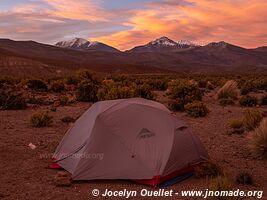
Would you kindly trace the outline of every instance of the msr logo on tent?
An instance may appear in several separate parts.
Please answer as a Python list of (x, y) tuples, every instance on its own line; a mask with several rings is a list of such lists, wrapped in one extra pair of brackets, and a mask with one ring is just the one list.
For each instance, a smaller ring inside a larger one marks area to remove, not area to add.
[(146, 128), (143, 128), (139, 133), (140, 138), (145, 139), (145, 138), (149, 138), (155, 136), (156, 134), (150, 131)]

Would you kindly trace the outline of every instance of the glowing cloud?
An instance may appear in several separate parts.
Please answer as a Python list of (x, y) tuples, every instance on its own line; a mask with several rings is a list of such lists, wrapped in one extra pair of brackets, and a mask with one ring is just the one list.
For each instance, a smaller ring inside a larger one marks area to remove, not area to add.
[[(144, 44), (158, 37), (165, 35), (175, 40), (186, 39), (201, 43), (201, 44), (213, 41), (219, 41), (223, 40), (234, 44), (246, 47), (254, 47), (266, 45), (267, 37), (267, 0), (223, 0), (219, 1), (211, 0), (172, 0), (150, 1), (144, 0), (132, 5), (131, 9), (112, 5), (112, 0), (39, 0), (37, 1), (21, 0), (25, 3), (11, 3), (7, 0), (2, 0), (14, 6), (6, 10), (0, 9), (0, 37), (5, 37), (15, 39), (28, 39), (37, 40), (43, 42), (53, 43), (66, 37), (83, 37), (100, 41), (121, 49), (128, 49), (134, 46)], [(128, 4), (124, 1), (123, 5)]]

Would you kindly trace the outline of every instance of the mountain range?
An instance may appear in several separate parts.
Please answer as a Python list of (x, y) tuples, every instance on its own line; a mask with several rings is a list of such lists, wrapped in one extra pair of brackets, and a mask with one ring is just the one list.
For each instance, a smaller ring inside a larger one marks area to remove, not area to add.
[(33, 41), (16, 41), (8, 39), (0, 39), (0, 72), (2, 75), (15, 76), (63, 75), (72, 73), (79, 69), (89, 69), (95, 71), (106, 73), (203, 73), (267, 73), (267, 47), (260, 47), (253, 49), (249, 49), (237, 46), (224, 42), (215, 42), (202, 46), (186, 40), (176, 41), (170, 39), (166, 37), (161, 37), (144, 45), (135, 47), (129, 50), (123, 52), (111, 46), (98, 42), (90, 41), (80, 38), (76, 38), (69, 40), (59, 42), (54, 45), (43, 44)]

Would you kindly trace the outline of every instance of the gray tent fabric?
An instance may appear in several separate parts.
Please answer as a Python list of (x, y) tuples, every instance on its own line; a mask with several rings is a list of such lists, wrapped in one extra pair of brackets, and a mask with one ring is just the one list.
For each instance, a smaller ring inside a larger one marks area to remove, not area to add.
[(83, 114), (67, 132), (55, 151), (54, 157), (59, 165), (71, 173), (74, 180), (113, 179), (151, 179), (156, 176), (165, 176), (188, 166), (193, 165), (208, 160), (208, 155), (204, 147), (200, 141), (190, 130), (184, 123), (175, 116), (163, 105), (157, 102), (140, 98), (134, 98), (130, 99), (125, 99), (105, 101), (101, 101), (94, 104)]

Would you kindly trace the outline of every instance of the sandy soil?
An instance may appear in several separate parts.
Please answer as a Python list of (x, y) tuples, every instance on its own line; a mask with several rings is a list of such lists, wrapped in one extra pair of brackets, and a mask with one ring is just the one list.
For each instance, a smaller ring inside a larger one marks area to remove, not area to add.
[[(29, 122), (30, 116), (37, 111), (50, 109), (48, 106), (30, 107), (26, 110), (20, 111), (0, 111), (0, 192), (0, 199), (27, 199), (31, 200), (44, 199), (56, 199), (60, 200), (67, 199), (94, 199), (91, 193), (94, 188), (98, 189), (103, 192), (105, 189), (118, 190), (125, 189), (138, 191), (144, 188), (154, 190), (151, 187), (139, 185), (130, 181), (91, 181), (75, 182), (69, 187), (59, 187), (54, 184), (54, 177), (58, 170), (52, 170), (47, 168), (49, 159), (43, 157), (51, 155), (70, 125), (60, 121), (65, 116), (79, 117), (91, 105), (87, 103), (75, 103), (70, 106), (58, 107), (57, 112), (51, 112), (54, 118), (54, 122), (51, 127), (41, 128), (32, 128)], [(224, 171), (226, 175), (234, 184), (234, 188), (238, 188), (246, 190), (263, 190), (267, 198), (267, 161), (254, 159), (249, 153), (248, 147), (248, 134), (238, 135), (230, 135), (226, 134), (229, 129), (228, 124), (230, 120), (241, 118), (243, 108), (237, 106), (220, 107), (210, 95), (206, 95), (204, 101), (207, 105), (210, 111), (208, 117), (194, 119), (189, 117), (184, 113), (177, 113), (177, 117), (182, 119), (191, 126), (193, 130), (199, 137), (206, 147), (212, 160), (217, 163)], [(188, 179), (169, 188), (178, 192), (182, 190), (202, 189), (206, 189), (209, 182), (206, 178), (201, 179), (194, 177)], [(255, 181), (255, 186), (244, 186), (235, 184), (235, 176), (243, 171), (249, 172), (253, 177)], [(28, 147), (29, 142), (34, 144), (38, 147), (33, 150)], [(267, 111), (267, 107), (260, 107), (258, 109)], [(129, 199), (138, 199), (143, 197), (133, 197)], [(179, 197), (171, 197), (170, 199), (179, 199)], [(147, 197), (146, 199), (152, 199)]]

